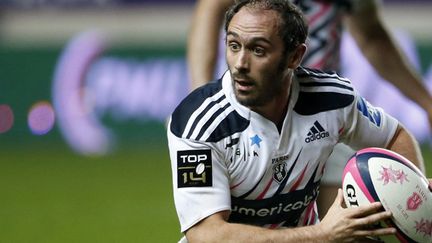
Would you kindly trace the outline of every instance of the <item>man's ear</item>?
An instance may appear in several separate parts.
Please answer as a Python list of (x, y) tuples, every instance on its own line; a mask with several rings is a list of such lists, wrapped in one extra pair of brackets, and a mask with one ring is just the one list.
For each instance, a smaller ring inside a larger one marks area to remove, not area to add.
[(307, 49), (306, 45), (304, 44), (299, 44), (290, 55), (289, 57), (288, 64), (288, 68), (292, 69), (296, 69), (300, 64), (302, 60)]

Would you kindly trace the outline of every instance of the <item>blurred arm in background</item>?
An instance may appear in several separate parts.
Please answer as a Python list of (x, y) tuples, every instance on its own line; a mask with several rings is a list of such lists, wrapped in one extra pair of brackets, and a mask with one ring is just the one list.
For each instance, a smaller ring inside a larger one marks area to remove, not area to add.
[(224, 14), (228, 8), (234, 1), (232, 0), (198, 0), (196, 6), (188, 39), (187, 50), (187, 58), (191, 80), (191, 84), (190, 86), (192, 90), (212, 80), (217, 60), (219, 39), (222, 23), (223, 25)]
[(395, 86), (406, 96), (416, 103), (426, 111), (431, 126), (432, 128), (432, 98), (420, 76), (409, 63), (407, 59), (393, 39), (390, 33), (380, 15), (380, 7), (376, 0), (359, 1), (359, 5), (345, 18), (345, 22), (349, 31), (353, 37), (363, 54), (381, 77), (387, 80)]

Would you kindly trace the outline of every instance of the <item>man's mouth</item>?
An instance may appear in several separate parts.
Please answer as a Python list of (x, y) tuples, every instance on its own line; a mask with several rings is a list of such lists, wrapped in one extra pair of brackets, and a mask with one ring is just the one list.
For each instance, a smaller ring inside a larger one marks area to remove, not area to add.
[(254, 88), (255, 84), (254, 82), (249, 79), (245, 78), (238, 78), (234, 77), (235, 88), (240, 92), (248, 92), (252, 90)]

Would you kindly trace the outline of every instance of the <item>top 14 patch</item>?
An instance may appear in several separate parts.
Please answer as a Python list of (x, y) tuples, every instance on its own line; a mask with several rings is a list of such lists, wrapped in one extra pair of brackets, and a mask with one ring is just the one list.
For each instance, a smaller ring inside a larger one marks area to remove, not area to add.
[(211, 150), (208, 149), (204, 150), (193, 150), (177, 151), (177, 182), (178, 188), (189, 187), (208, 187), (212, 186), (212, 165)]

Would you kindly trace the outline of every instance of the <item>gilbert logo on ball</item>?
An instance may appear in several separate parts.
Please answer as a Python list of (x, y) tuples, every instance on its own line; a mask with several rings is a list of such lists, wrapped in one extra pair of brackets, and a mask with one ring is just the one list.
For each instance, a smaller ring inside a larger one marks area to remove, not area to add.
[(386, 224), (397, 228), (396, 238), (401, 242), (432, 242), (432, 194), (428, 188), (428, 179), (409, 160), (394, 152), (380, 148), (367, 148), (358, 151), (350, 158), (345, 167), (343, 174), (342, 182), (345, 204), (349, 207), (356, 207), (378, 201), (382, 203), (385, 210), (392, 212), (393, 216)]

